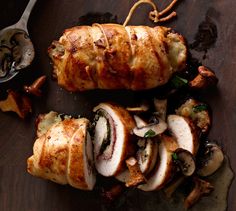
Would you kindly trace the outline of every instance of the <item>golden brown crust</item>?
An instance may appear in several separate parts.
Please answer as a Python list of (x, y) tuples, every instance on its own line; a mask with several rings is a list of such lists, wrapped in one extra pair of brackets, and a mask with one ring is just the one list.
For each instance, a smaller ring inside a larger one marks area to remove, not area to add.
[(170, 32), (170, 29), (163, 27), (157, 27), (153, 28), (145, 26), (129, 26), (125, 27), (117, 24), (95, 24), (92, 26), (84, 26), (74, 27), (66, 30), (59, 42), (55, 41), (49, 48), (49, 53), (54, 65), (54, 70), (59, 84), (68, 90), (73, 91), (94, 89), (98, 88), (103, 89), (125, 89), (140, 90), (153, 88), (165, 84), (174, 72), (182, 68), (186, 60), (186, 48), (182, 36)]
[(60, 184), (69, 184), (76, 188), (83, 189), (88, 189), (88, 185), (86, 183), (84, 162), (85, 155), (84, 155), (86, 139), (87, 128), (89, 121), (83, 118), (84, 119), (66, 119), (60, 122), (56, 123), (44, 134), (38, 138), (35, 142), (33, 150), (33, 154), (27, 161), (27, 171), (31, 174), (42, 178), (51, 180)]
[(68, 180), (70, 184), (74, 187), (81, 189), (88, 189), (88, 186), (86, 182), (86, 176), (84, 172), (85, 167), (84, 164), (85, 164), (84, 159), (84, 153), (86, 136), (88, 121), (87, 119), (81, 119), (80, 122), (80, 127), (76, 132), (73, 137), (70, 143), (69, 155), (68, 170)]

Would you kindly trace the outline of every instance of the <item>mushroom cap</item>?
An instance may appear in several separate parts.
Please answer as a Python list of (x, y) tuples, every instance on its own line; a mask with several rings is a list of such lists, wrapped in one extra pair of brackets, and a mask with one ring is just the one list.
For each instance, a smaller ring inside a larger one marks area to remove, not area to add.
[(189, 151), (181, 148), (179, 148), (174, 152), (176, 155), (177, 159), (175, 161), (176, 163), (179, 167), (183, 175), (187, 176), (191, 176), (195, 171), (196, 167), (194, 157)]
[[(162, 133), (167, 129), (167, 125), (166, 122), (161, 119), (156, 117), (157, 121), (153, 123), (148, 124), (142, 127), (135, 127), (133, 130), (133, 132), (136, 136), (146, 138), (153, 137), (158, 135)], [(149, 134), (150, 133), (152, 134)]]
[(204, 177), (207, 176), (209, 176), (216, 172), (220, 167), (222, 164), (224, 160), (224, 155), (221, 149), (217, 144), (213, 143), (207, 143), (206, 146), (205, 154), (200, 158), (202, 161), (202, 166), (198, 169), (197, 174)]

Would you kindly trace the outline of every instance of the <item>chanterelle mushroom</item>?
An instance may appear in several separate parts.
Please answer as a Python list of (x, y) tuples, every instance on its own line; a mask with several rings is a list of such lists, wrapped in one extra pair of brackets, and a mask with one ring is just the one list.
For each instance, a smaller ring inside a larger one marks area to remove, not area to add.
[(193, 178), (195, 184), (194, 188), (191, 192), (187, 197), (184, 202), (184, 206), (187, 210), (188, 209), (196, 203), (200, 198), (206, 194), (209, 194), (214, 188), (210, 183), (204, 180), (200, 179), (196, 177)]
[(218, 80), (214, 72), (210, 70), (204, 66), (199, 66), (198, 69), (199, 74), (191, 81), (189, 82), (189, 86), (195, 89), (204, 89), (213, 86), (217, 84)]
[(42, 76), (40, 77), (33, 82), (30, 86), (24, 86), (24, 91), (27, 93), (40, 97), (42, 94), (41, 89), (40, 91), (41, 86), (45, 83), (46, 79), (46, 76)]
[(146, 181), (146, 179), (142, 173), (139, 166), (138, 162), (134, 157), (130, 157), (130, 158), (126, 160), (126, 164), (129, 170), (130, 176), (130, 177), (126, 184), (127, 187), (137, 186), (138, 184), (145, 183)]
[(31, 103), (30, 99), (28, 97), (20, 95), (19, 93), (11, 90), (8, 90), (8, 96), (6, 100), (0, 101), (0, 108), (3, 112), (12, 111), (18, 114), (19, 117), (24, 118), (25, 118), (28, 113), (32, 112)]

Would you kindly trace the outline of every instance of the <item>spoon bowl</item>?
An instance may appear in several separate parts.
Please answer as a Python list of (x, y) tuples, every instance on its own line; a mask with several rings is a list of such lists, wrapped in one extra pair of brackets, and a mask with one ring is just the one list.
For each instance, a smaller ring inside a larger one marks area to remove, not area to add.
[(37, 0), (30, 0), (23, 14), (20, 19), (16, 24), (9, 26), (5, 28), (0, 31), (0, 83), (8, 81), (14, 77), (18, 74), (20, 70), (25, 68), (31, 64), (34, 58), (35, 54), (34, 48), (29, 36), (27, 28), (27, 24), (29, 16)]

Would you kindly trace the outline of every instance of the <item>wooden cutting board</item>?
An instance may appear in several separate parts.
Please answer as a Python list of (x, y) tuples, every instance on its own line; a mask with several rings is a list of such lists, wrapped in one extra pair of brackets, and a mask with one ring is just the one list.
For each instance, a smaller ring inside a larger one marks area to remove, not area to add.
[[(122, 24), (134, 0), (56, 0), (40, 0), (36, 4), (29, 21), (28, 27), (36, 52), (36, 57), (32, 66), (23, 71), (13, 80), (0, 86), (0, 98), (4, 99), (8, 88), (20, 89), (22, 85), (29, 84), (40, 75), (45, 74), (49, 78), (45, 87), (43, 97), (39, 99), (33, 97), (33, 113), (30, 117), (23, 121), (14, 114), (0, 112), (0, 211), (19, 210), (28, 211), (39, 210), (48, 211), (69, 210), (102, 210), (101, 201), (95, 192), (84, 192), (66, 186), (62, 186), (32, 177), (26, 171), (26, 159), (31, 155), (35, 132), (34, 119), (40, 113), (44, 113), (53, 110), (63, 113), (92, 117), (91, 108), (102, 101), (114, 101), (126, 105), (132, 102), (139, 94), (127, 91), (94, 91), (72, 94), (58, 87), (56, 83), (51, 80), (51, 68), (49, 59), (47, 55), (47, 49), (53, 39), (57, 39), (65, 29), (78, 24), (80, 17), (90, 12), (111, 13), (112, 17), (107, 17)], [(232, 168), (236, 170), (236, 146), (235, 142), (236, 132), (236, 72), (235, 68), (236, 48), (236, 4), (234, 0), (221, 1), (191, 0), (181, 0), (175, 8), (179, 17), (165, 24), (181, 33), (192, 47), (191, 51), (192, 55), (205, 65), (211, 67), (216, 73), (219, 79), (218, 89), (203, 93), (204, 98), (211, 105), (213, 114), (213, 124), (210, 134), (210, 138), (219, 142), (230, 159)], [(16, 22), (20, 17), (28, 1), (24, 0), (0, 0), (0, 29)], [(153, 25), (147, 17), (150, 6), (143, 6), (138, 9), (129, 25)], [(232, 211), (236, 210), (236, 181), (233, 181), (228, 198), (228, 210)], [(121, 210), (142, 210), (142, 203), (148, 203), (147, 198), (139, 194), (137, 193), (136, 206), (132, 207), (128, 201), (125, 207)], [(169, 1), (154, 0), (162, 9)], [(153, 205), (153, 210), (158, 210), (158, 203)], [(202, 31), (207, 30), (205, 34), (198, 33), (200, 27)]]

